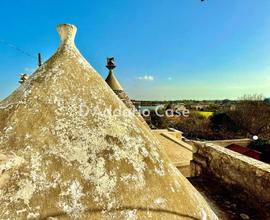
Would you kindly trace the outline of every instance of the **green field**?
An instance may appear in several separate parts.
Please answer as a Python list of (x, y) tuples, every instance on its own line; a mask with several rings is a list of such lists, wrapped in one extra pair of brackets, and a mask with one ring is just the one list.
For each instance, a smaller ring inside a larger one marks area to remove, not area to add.
[(201, 115), (206, 118), (208, 118), (213, 115), (213, 112), (199, 111), (194, 111), (198, 114)]

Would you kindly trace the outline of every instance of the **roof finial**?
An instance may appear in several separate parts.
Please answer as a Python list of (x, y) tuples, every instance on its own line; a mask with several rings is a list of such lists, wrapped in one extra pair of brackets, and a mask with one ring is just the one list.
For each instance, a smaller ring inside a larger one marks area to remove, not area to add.
[(114, 61), (114, 57), (111, 57), (107, 58), (107, 63), (106, 67), (109, 69), (109, 73), (106, 79), (105, 80), (109, 86), (110, 86), (113, 91), (123, 91), (123, 89), (120, 84), (116, 78), (113, 73), (113, 70), (116, 66)]
[(114, 60), (114, 57), (111, 57), (107, 58), (107, 65), (106, 66), (110, 71), (116, 67)]
[(57, 29), (61, 39), (61, 44), (74, 45), (74, 41), (77, 30), (77, 29), (74, 25), (68, 24), (61, 24), (57, 26)]

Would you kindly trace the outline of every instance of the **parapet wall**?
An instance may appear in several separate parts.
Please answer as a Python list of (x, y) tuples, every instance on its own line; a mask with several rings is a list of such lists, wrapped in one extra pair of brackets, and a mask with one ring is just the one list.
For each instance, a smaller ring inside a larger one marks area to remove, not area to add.
[(234, 186), (242, 190), (252, 197), (253, 197), (259, 202), (266, 203), (270, 204), (270, 165), (248, 157), (232, 151), (223, 147), (209, 143), (197, 142), (193, 142), (194, 148), (193, 160), (191, 161), (192, 176), (198, 176), (204, 174), (208, 175), (212, 175), (216, 177), (226, 184)]
[(206, 141), (206, 143), (211, 143), (224, 147), (226, 147), (232, 144), (236, 144), (241, 146), (243, 147), (247, 147), (252, 141), (251, 139), (245, 138), (243, 139), (234, 139), (222, 140), (218, 140)]

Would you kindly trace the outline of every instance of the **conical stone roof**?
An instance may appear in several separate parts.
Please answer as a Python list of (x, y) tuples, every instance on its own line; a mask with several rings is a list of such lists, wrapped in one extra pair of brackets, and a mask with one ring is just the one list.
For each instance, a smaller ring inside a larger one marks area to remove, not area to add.
[(112, 69), (109, 69), (109, 73), (106, 79), (105, 80), (106, 82), (114, 92), (119, 98), (141, 121), (144, 125), (148, 126), (148, 125), (144, 119), (141, 115), (140, 113), (133, 104), (131, 100), (130, 100), (128, 96), (125, 92), (117, 79), (114, 74)]
[(62, 39), (61, 44), (56, 53), (10, 96), (0, 103), (0, 219), (154, 219), (216, 219), (214, 214), (200, 195), (192, 186), (177, 170), (168, 159), (159, 143), (146, 126), (142, 126), (142, 122), (132, 114), (110, 114), (112, 110), (129, 110), (117, 97), (94, 69), (87, 62), (73, 44), (76, 30), (74, 26), (65, 24), (57, 27)]
[(110, 86), (112, 90), (117, 91), (123, 91), (123, 89), (119, 82), (116, 78), (112, 70), (110, 70), (108, 75), (106, 79), (105, 80), (109, 86)]

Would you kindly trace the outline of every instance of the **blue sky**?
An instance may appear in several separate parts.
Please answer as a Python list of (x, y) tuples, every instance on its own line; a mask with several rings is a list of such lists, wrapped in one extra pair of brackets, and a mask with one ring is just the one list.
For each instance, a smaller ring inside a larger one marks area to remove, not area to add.
[[(84, 56), (97, 70), (104, 78), (108, 74), (105, 67), (106, 57), (114, 56), (117, 63), (115, 74), (131, 98), (151, 100), (162, 99), (221, 99), (228, 98), (235, 99), (246, 94), (261, 93), (270, 98), (270, 0), (207, 0), (203, 3), (199, 0), (100, 0), (93, 1), (89, 0), (66, 1), (58, 0), (37, 1), (31, 0), (18, 1), (12, 0), (0, 0), (0, 99), (4, 98), (20, 85), (18, 83), (19, 73), (31, 73), (36, 67), (37, 61), (35, 57), (38, 52), (42, 53), (44, 60), (48, 59), (58, 47), (59, 39), (56, 29), (57, 23), (71, 23), (76, 25), (78, 29), (76, 44)], [(28, 56), (2, 42), (8, 42), (32, 55)]]

